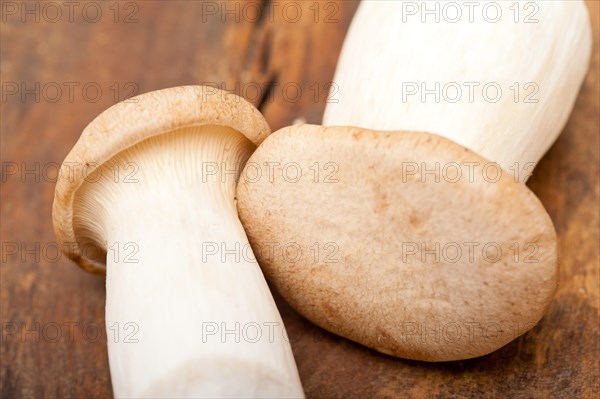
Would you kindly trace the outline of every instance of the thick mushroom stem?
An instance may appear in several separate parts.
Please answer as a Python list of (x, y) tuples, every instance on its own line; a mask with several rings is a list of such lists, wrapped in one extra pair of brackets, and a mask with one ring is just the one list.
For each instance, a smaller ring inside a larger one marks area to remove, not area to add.
[(588, 68), (592, 43), (591, 27), (586, 6), (581, 0), (530, 2), (486, 2), (470, 5), (417, 2), (397, 1), (382, 2), (368, 1), (361, 2), (345, 40), (322, 125), (356, 126), (379, 130), (404, 130), (423, 131), (443, 136), (497, 163), (519, 181), (526, 181), (536, 164), (556, 139), (566, 123)]
[(75, 200), (74, 225), (83, 248), (97, 247), (106, 254), (107, 274), (106, 323), (111, 374), (114, 392), (118, 397), (302, 397), (303, 393), (290, 347), (282, 321), (238, 218), (234, 198), (238, 175), (255, 146), (241, 134), (229, 128), (213, 126), (202, 126), (182, 129), (148, 139), (120, 153), (107, 162), (82, 186)]

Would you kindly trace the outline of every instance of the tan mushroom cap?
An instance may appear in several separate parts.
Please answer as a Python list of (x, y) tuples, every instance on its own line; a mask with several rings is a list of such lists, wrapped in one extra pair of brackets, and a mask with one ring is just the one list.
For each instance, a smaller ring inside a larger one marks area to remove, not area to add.
[(84, 256), (77, 242), (77, 238), (73, 228), (73, 201), (76, 193), (87, 177), (104, 163), (120, 152), (129, 148), (148, 138), (186, 127), (210, 125), (227, 126), (241, 133), (257, 146), (271, 133), (268, 124), (257, 109), (239, 96), (206, 86), (181, 86), (146, 93), (114, 105), (95, 118), (84, 130), (76, 144), (64, 160), (55, 190), (53, 209), (53, 223), (56, 236), (63, 252), (85, 270), (95, 273), (104, 273), (106, 266)]
[[(259, 262), (268, 278), (295, 309), (321, 327), (387, 354), (416, 360), (443, 361), (477, 357), (498, 349), (525, 332), (541, 319), (549, 305), (557, 286), (556, 234), (550, 218), (535, 195), (511, 175), (475, 153), (442, 137), (422, 132), (383, 132), (357, 128), (302, 125), (285, 128), (271, 135), (249, 159), (238, 185), (238, 212)], [(463, 175), (459, 180), (456, 165), (463, 165)], [(421, 172), (415, 173), (415, 164)]]

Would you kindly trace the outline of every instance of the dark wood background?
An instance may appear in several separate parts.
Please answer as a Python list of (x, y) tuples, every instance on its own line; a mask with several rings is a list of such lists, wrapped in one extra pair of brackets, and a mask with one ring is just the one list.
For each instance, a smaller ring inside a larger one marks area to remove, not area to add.
[[(12, 15), (12, 9), (3, 8), (1, 31), (1, 150), (2, 162), (1, 205), (2, 265), (0, 270), (2, 331), (0, 381), (2, 397), (111, 397), (104, 325), (104, 280), (87, 274), (56, 253), (50, 215), (56, 169), (89, 121), (117, 100), (139, 93), (177, 85), (211, 83), (245, 95), (263, 111), (274, 131), (301, 117), (312, 123), (319, 123), (341, 44), (357, 3), (350, 1), (280, 2), (249, 2), (260, 7), (271, 7), (273, 17), (254, 18), (254, 10), (239, 2), (239, 23), (232, 14), (223, 21), (223, 2), (179, 1), (144, 1), (133, 3), (96, 2), (103, 13), (97, 22), (94, 7), (83, 10), (84, 2), (76, 6), (72, 23), (65, 7), (58, 21), (54, 10), (37, 2), (39, 22), (32, 15)], [(558, 231), (561, 269), (560, 287), (547, 315), (533, 330), (493, 354), (473, 360), (436, 364), (408, 361), (385, 356), (325, 332), (303, 319), (278, 298), (278, 303), (289, 332), (300, 374), (308, 398), (427, 397), (597, 397), (599, 390), (599, 145), (600, 127), (599, 56), (599, 3), (588, 1), (594, 29), (594, 51), (591, 68), (565, 131), (541, 162), (529, 184), (547, 209)], [(272, 96), (260, 95), (254, 83), (271, 88)], [(295, 22), (296, 5), (301, 5), (302, 17)], [(295, 100), (294, 87), (302, 87), (303, 93)], [(68, 88), (69, 82), (77, 83), (70, 98)], [(214, 17), (209, 3), (220, 8)], [(56, 326), (60, 326), (62, 335), (56, 340)], [(95, 86), (103, 90), (96, 100)], [(36, 1), (27, 5), (35, 11)], [(57, 96), (56, 85), (64, 89)], [(235, 2), (226, 5), (235, 11)], [(103, 329), (98, 339), (96, 327)]]

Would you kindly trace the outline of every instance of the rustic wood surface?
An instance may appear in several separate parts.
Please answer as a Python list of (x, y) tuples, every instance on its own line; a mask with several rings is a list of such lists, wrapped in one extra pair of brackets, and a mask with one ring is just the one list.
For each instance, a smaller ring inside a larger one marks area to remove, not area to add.
[[(22, 2), (2, 2), (0, 71), (2, 84), (1, 135), (1, 319), (2, 327), (0, 389), (3, 398), (112, 397), (104, 325), (104, 279), (87, 274), (56, 253), (50, 215), (56, 169), (89, 121), (114, 102), (142, 92), (186, 84), (212, 83), (242, 94), (262, 109), (274, 131), (298, 118), (319, 124), (341, 44), (357, 3), (340, 0), (317, 3), (311, 1), (234, 3), (186, 1), (95, 2), (102, 15), (76, 1), (72, 20), (64, 5), (61, 17), (38, 1), (26, 4), (40, 15), (22, 14)], [(558, 232), (561, 270), (560, 287), (546, 317), (533, 330), (493, 354), (473, 360), (435, 364), (407, 361), (385, 356), (323, 331), (298, 315), (278, 298), (278, 303), (287, 327), (303, 384), (308, 398), (477, 397), (597, 397), (599, 393), (599, 148), (600, 142), (599, 37), (599, 3), (588, 1), (594, 32), (594, 50), (591, 68), (565, 131), (541, 162), (529, 184), (549, 212)], [(255, 18), (255, 11), (262, 8), (263, 18)], [(301, 18), (296, 22), (297, 6), (301, 7)], [(234, 13), (225, 15), (225, 6)], [(302, 95), (293, 92), (301, 86)]]

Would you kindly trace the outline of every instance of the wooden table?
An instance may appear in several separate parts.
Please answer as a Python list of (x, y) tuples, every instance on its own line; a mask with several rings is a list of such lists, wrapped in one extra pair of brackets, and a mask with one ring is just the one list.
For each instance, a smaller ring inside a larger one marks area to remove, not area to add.
[[(316, 3), (312, 1), (232, 3), (191, 1), (92, 2), (92, 6), (77, 2), (69, 8), (61, 2), (2, 3), (1, 52), (2, 93), (1, 128), (2, 182), (1, 187), (1, 315), (2, 329), (0, 381), (2, 397), (110, 397), (112, 393), (107, 359), (104, 320), (104, 279), (85, 273), (56, 252), (50, 214), (56, 169), (89, 121), (112, 104), (133, 94), (177, 85), (207, 83), (238, 92), (259, 106), (275, 131), (299, 118), (319, 124), (342, 40), (358, 3), (339, 0)], [(298, 315), (279, 298), (278, 303), (286, 323), (307, 398), (424, 397), (597, 397), (599, 390), (599, 142), (599, 3), (588, 1), (594, 29), (594, 51), (591, 68), (565, 131), (541, 162), (529, 184), (549, 212), (558, 232), (560, 257), (560, 287), (547, 315), (533, 330), (491, 355), (466, 361), (431, 364), (391, 358), (325, 332)], [(256, 18), (256, 10), (264, 10), (262, 18)], [(23, 14), (22, 6), (35, 11)]]

